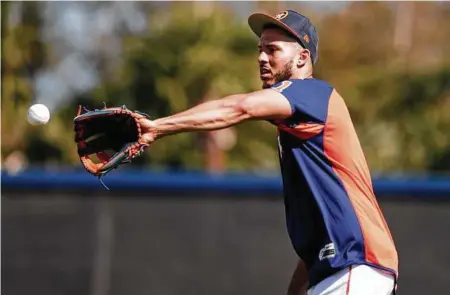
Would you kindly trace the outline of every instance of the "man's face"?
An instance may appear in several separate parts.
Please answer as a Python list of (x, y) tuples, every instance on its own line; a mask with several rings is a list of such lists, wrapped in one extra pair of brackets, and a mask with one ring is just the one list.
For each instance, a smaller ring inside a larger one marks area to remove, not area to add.
[(258, 59), (260, 70), (260, 78), (263, 83), (263, 88), (268, 88), (281, 81), (289, 79), (292, 75), (292, 72), (295, 68), (297, 54), (301, 48), (294, 38), (289, 36), (280, 29), (271, 28), (265, 30), (262, 34), (258, 45), (259, 53)]

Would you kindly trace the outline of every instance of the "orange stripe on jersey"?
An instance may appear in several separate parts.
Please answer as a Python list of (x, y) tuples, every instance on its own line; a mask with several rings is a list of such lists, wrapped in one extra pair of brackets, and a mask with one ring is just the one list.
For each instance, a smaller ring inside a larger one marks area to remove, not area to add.
[(327, 120), (324, 131), (324, 150), (327, 157), (331, 163), (333, 169), (342, 182), (358, 219), (362, 231), (365, 248), (365, 258), (367, 262), (394, 270), (396, 273), (398, 270), (398, 257), (393, 240), (383, 215), (374, 196), (369, 170), (362, 150), (351, 120), (348, 110), (342, 97), (333, 89), (329, 102)]
[(306, 140), (311, 138), (318, 134), (323, 130), (324, 126), (323, 124), (307, 123), (301, 123), (296, 126), (292, 128), (284, 125), (284, 124), (277, 122), (276, 122), (278, 126), (281, 130), (285, 131), (303, 140)]

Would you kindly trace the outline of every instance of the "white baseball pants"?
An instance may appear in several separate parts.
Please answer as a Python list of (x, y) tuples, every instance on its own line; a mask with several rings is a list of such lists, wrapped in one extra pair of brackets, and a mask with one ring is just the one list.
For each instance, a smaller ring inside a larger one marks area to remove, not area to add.
[(357, 266), (351, 266), (346, 268), (327, 278), (308, 290), (307, 295), (389, 295), (393, 294), (394, 286), (395, 283), (393, 275), (373, 267), (365, 265), (359, 265)]

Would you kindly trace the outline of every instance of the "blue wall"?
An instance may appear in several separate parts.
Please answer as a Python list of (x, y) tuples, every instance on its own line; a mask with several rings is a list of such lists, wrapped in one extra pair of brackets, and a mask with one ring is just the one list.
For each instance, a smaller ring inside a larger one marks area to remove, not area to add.
[[(145, 191), (143, 190), (199, 191), (206, 190), (220, 192), (253, 193), (281, 194), (282, 186), (281, 181), (278, 175), (263, 176), (244, 174), (211, 175), (203, 173), (189, 172), (165, 173), (125, 169), (121, 171), (113, 171), (104, 178), (105, 184), (112, 190)], [(47, 171), (39, 169), (32, 169), (13, 176), (2, 171), (2, 189), (94, 189), (104, 190), (97, 178), (83, 171)], [(411, 197), (450, 197), (450, 176), (428, 176), (412, 175), (407, 176), (385, 175), (372, 178), (377, 196), (396, 195), (405, 195)]]

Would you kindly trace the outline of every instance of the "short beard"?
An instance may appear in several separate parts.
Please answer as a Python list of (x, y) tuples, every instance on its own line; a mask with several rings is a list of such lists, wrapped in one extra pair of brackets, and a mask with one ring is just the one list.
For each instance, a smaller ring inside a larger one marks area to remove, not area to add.
[[(280, 82), (283, 81), (290, 79), (292, 75), (292, 69), (294, 62), (292, 59), (290, 62), (286, 63), (282, 70), (274, 74), (274, 85)], [(269, 88), (273, 86), (273, 85), (268, 85), (264, 87), (262, 88)]]
[(282, 70), (274, 75), (275, 82), (278, 83), (282, 81), (290, 79), (292, 75), (292, 69), (294, 62), (292, 59), (290, 62), (286, 63)]

